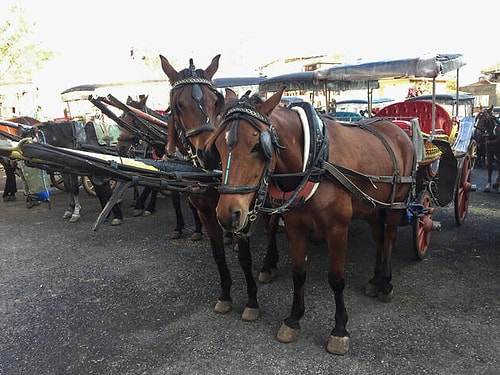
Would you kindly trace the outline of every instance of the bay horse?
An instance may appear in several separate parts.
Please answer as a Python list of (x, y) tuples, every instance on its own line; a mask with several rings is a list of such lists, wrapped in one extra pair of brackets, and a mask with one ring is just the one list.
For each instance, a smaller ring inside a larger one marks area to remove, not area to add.
[[(130, 125), (130, 128), (120, 127), (120, 132), (117, 140), (116, 149), (119, 156), (126, 156), (132, 158), (140, 156), (145, 157), (150, 157), (154, 159), (160, 159), (164, 157), (167, 140), (166, 135), (163, 141), (151, 141), (140, 135), (144, 133), (138, 128), (136, 132), (129, 131), (135, 128), (135, 118), (125, 111), (120, 117), (124, 122)], [(155, 212), (157, 197), (159, 190), (146, 185), (137, 198), (134, 207), (134, 216), (147, 216)], [(181, 193), (177, 191), (171, 191), (170, 193), (176, 217), (176, 225), (170, 236), (171, 239), (176, 239), (181, 237), (185, 226), (181, 205)], [(195, 229), (190, 237), (191, 240), (198, 241), (202, 239), (202, 224), (195, 207), (188, 201), (189, 208), (192, 212), (195, 225)], [(155, 111), (147, 107), (147, 96), (142, 97), (137, 101), (133, 100), (129, 95), (126, 102), (127, 105), (152, 115)], [(146, 207), (146, 202), (149, 197), (149, 201)], [(169, 118), (163, 118), (166, 122)], [(136, 155), (140, 153), (143, 155)], [(154, 124), (149, 125), (154, 126)]]
[[(16, 200), (17, 187), (16, 178), (16, 161), (6, 157), (0, 157), (0, 163), (4, 168), (6, 179), (3, 195), (4, 202)], [(38, 120), (28, 116), (20, 116), (6, 119), (6, 121), (22, 125), (26, 125), (26, 127), (22, 127), (14, 128), (1, 125), (0, 129), (5, 128), (6, 132), (13, 135), (18, 138), (22, 138), (30, 131), (32, 126), (40, 122)]]
[[(34, 132), (33, 136), (40, 142), (49, 144), (53, 146), (72, 149), (81, 149), (84, 144), (95, 135), (95, 130), (91, 122), (84, 125), (80, 122), (69, 120), (63, 120), (59, 121), (52, 121), (40, 122), (33, 127)], [(60, 173), (64, 183), (64, 190), (67, 194), (68, 198), (68, 205), (63, 215), (63, 219), (69, 219), (69, 223), (75, 223), (80, 220), (80, 216), (81, 205), (79, 197), (79, 188), (80, 184), (78, 175), (71, 173), (63, 172)], [(110, 186), (110, 180), (109, 176), (93, 175), (88, 178), (90, 178), (102, 208), (104, 208), (112, 194), (112, 190)], [(120, 204), (115, 204), (112, 209), (114, 218), (110, 221), (112, 226), (121, 225), (123, 219), (123, 215)]]
[[(206, 69), (197, 69), (190, 58), (189, 67), (178, 72), (164, 56), (160, 55), (162, 69), (169, 79), (171, 85), (170, 98), (170, 110), (167, 153), (171, 155), (175, 154), (177, 149), (197, 166), (203, 166), (205, 153), (204, 146), (209, 137), (216, 128), (217, 118), (224, 105), (224, 97), (213, 85), (212, 79), (218, 68), (220, 55), (216, 55)], [(188, 195), (190, 201), (197, 210), (211, 244), (212, 254), (220, 275), (221, 292), (214, 308), (215, 312), (224, 314), (232, 308), (231, 292), (232, 278), (226, 259), (224, 244), (224, 233), (217, 220), (215, 209), (220, 195), (216, 189), (210, 189), (204, 196)], [(252, 273), (252, 263), (249, 237), (236, 237), (239, 264), (243, 271), (246, 281), (248, 298), (241, 319), (249, 321), (257, 320), (260, 312), (257, 297), (257, 285)], [(278, 254), (275, 237), (277, 226), (276, 220), (266, 228), (269, 239), (266, 255), (259, 276), (259, 282), (271, 282), (276, 275), (277, 269)]]
[[(349, 334), (346, 328), (348, 316), (344, 301), (345, 276), (344, 272), (348, 237), (348, 225), (352, 219), (365, 219), (370, 226), (372, 236), (376, 244), (376, 259), (374, 275), (364, 290), (367, 295), (376, 296), (383, 301), (390, 301), (393, 296), (391, 254), (399, 225), (405, 216), (415, 168), (415, 152), (410, 138), (395, 123), (377, 118), (364, 120), (356, 124), (340, 124), (331, 118), (319, 117), (310, 104), (304, 103), (286, 108), (278, 105), (285, 89), (284, 85), (265, 101), (257, 95), (250, 96), (250, 91), (240, 98), (226, 96), (226, 109), (221, 115), (219, 126), (205, 147), (222, 159), (222, 182), (218, 189), (220, 194), (216, 210), (218, 221), (225, 230), (244, 233), (251, 227), (258, 212), (282, 213), (292, 255), (293, 299), (290, 315), (285, 319), (277, 334), (279, 342), (293, 342), (301, 329), (299, 322), (305, 311), (304, 299), (309, 237), (313, 234), (326, 240), (329, 256), (328, 283), (334, 294), (335, 306), (335, 323), (327, 345), (328, 353), (345, 354), (349, 348)], [(275, 203), (271, 206), (264, 206), (266, 194)]]
[[(498, 190), (500, 186), (500, 122), (493, 114), (493, 105), (480, 111), (476, 117), (476, 130), (479, 135), (480, 140), (479, 143), (484, 143), (487, 172), (487, 183), (483, 190), (485, 192), (489, 192), (493, 189)], [(496, 166), (497, 176), (494, 182), (492, 184), (492, 177), (495, 164)]]

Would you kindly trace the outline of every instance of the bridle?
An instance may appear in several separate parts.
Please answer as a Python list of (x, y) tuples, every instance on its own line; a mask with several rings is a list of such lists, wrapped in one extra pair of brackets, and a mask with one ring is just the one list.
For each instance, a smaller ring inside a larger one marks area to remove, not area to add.
[[(197, 151), (189, 139), (204, 132), (214, 132), (215, 126), (210, 123), (210, 118), (202, 103), (202, 100), (204, 95), (201, 86), (205, 86), (217, 96), (217, 106), (223, 102), (223, 96), (216, 89), (210, 80), (199, 76), (193, 63), (193, 59), (189, 59), (189, 69), (186, 69), (188, 76), (177, 81), (173, 84), (170, 92), (171, 114), (173, 118), (175, 129), (186, 152), (195, 167), (203, 165)], [(201, 125), (186, 131), (186, 127), (182, 120), (175, 95), (179, 95), (187, 86), (191, 86), (191, 98), (197, 103), (197, 107), (204, 116), (206, 120)]]
[[(259, 212), (263, 211), (268, 189), (270, 179), (273, 173), (272, 163), (273, 151), (277, 153), (285, 147), (280, 145), (278, 136), (270, 118), (261, 114), (248, 104), (248, 92), (240, 99), (236, 105), (228, 109), (223, 117), (224, 119), (221, 124), (222, 129), (228, 128), (226, 139), (229, 149), (225, 173), (222, 177), (222, 181), (218, 188), (219, 193), (224, 194), (250, 194), (256, 192), (253, 207), (248, 214), (248, 221), (251, 225), (247, 225), (245, 233), (239, 233), (237, 235), (250, 236), (253, 230)], [(237, 142), (237, 130), (239, 122), (244, 120), (260, 133), (260, 147), (266, 162), (265, 170), (258, 185), (228, 185), (227, 183), (232, 160), (232, 150)], [(264, 124), (267, 129), (264, 129), (259, 123)]]

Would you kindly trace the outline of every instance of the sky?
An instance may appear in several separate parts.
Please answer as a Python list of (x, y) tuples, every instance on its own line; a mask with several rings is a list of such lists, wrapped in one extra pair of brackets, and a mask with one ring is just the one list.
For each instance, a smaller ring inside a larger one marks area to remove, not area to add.
[(460, 86), (477, 81), (480, 71), (500, 62), (500, 48), (496, 48), (491, 37), (497, 35), (498, 24), (491, 16), (491, 1), (478, 0), (464, 4), (449, 0), (424, 0), (407, 2), (399, 0), (351, 1), (319, 0), (297, 4), (288, 1), (256, 0), (247, 1), (223, 0), (160, 1), (144, 0), (131, 2), (108, 0), (0, 0), (0, 20), (12, 3), (24, 5), (27, 17), (35, 22), (36, 36), (46, 48), (56, 52), (56, 58), (34, 77), (44, 94), (59, 99), (60, 91), (78, 84), (135, 79), (142, 71), (130, 58), (130, 49), (163, 55), (179, 70), (187, 67), (189, 58), (193, 58), (197, 67), (205, 69), (215, 55), (221, 54), (219, 69), (215, 77), (242, 76), (256, 76), (258, 67), (280, 58), (315, 55), (343, 55), (348, 63), (360, 59), (367, 61), (414, 57), (424, 54), (462, 53), (467, 64), (460, 71)]

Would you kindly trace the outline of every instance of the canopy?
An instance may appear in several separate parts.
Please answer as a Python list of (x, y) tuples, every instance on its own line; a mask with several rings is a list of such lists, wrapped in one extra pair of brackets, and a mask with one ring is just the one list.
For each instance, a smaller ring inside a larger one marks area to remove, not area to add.
[(379, 87), (377, 80), (349, 80), (327, 81), (321, 79), (317, 75), (315, 71), (306, 71), (304, 72), (298, 72), (280, 75), (265, 79), (259, 84), (260, 91), (268, 92), (277, 91), (281, 86), (285, 85), (287, 91), (297, 90), (314, 91), (332, 90), (339, 91), (363, 89), (371, 88), (375, 89)]
[[(456, 93), (452, 93), (448, 94), (435, 94), (435, 102), (440, 103), (452, 105), (456, 104)], [(474, 104), (475, 96), (467, 94), (459, 94), (458, 99), (459, 104)], [(406, 100), (407, 101), (418, 101), (422, 100), (427, 101), (433, 101), (433, 95), (418, 95), (420, 96), (413, 97)]]
[[(368, 104), (368, 100), (364, 99), (348, 99), (344, 100), (341, 100), (336, 102), (337, 105), (344, 104)], [(394, 101), (394, 99), (390, 98), (383, 97), (381, 98), (373, 98), (372, 101), (373, 104), (379, 104)]]
[(385, 60), (373, 62), (363, 62), (356, 64), (344, 64), (331, 67), (327, 69), (314, 71), (314, 79), (318, 81), (352, 81), (373, 80), (393, 78), (418, 77), (425, 78), (435, 78), (438, 76), (462, 67), (465, 63), (462, 58), (463, 54), (441, 54), (437, 55), (428, 55), (420, 57), (392, 60)]

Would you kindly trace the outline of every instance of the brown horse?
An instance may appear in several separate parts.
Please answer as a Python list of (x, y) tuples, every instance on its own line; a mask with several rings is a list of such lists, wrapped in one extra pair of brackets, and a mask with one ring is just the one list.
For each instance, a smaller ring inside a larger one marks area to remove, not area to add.
[[(125, 123), (129, 124), (130, 128), (120, 127), (120, 132), (117, 140), (116, 149), (118, 155), (134, 158), (139, 156), (159, 159), (164, 156), (167, 139), (166, 135), (161, 139), (153, 134), (161, 135), (160, 129), (156, 132), (152, 132), (150, 137), (143, 137), (144, 132), (140, 128), (136, 126), (135, 119), (128, 112), (124, 112), (120, 117)], [(134, 210), (134, 216), (147, 216), (155, 212), (157, 197), (159, 190), (146, 185), (135, 201)], [(169, 238), (176, 239), (181, 237), (185, 224), (181, 206), (181, 193), (172, 190), (171, 195), (176, 217), (176, 225)], [(202, 240), (202, 224), (200, 220), (196, 209), (188, 202), (190, 210), (192, 211), (195, 225), (194, 231), (190, 238), (194, 241)], [(138, 102), (129, 97), (126, 104), (145, 113), (152, 114), (153, 110), (147, 107), (147, 96), (143, 96)], [(149, 197), (149, 201), (146, 207), (146, 202)], [(155, 125), (150, 123), (151, 128)], [(165, 118), (162, 120), (166, 121), (169, 119)], [(140, 152), (143, 155), (136, 155)]]
[[(498, 191), (500, 184), (500, 122), (493, 114), (493, 106), (482, 110), (476, 117), (476, 132), (479, 133), (479, 143), (485, 145), (485, 155), (487, 167), (487, 183), (484, 189), (484, 192), (490, 192), (492, 188)], [(497, 176), (494, 183), (492, 185), (492, 177), (495, 164), (497, 168)]]
[[(383, 301), (390, 301), (394, 293), (391, 283), (391, 255), (398, 225), (402, 222), (410, 194), (415, 166), (415, 152), (410, 138), (394, 123), (381, 119), (369, 119), (353, 125), (343, 125), (328, 118), (320, 119), (310, 104), (302, 103), (298, 109), (278, 107), (285, 87), (281, 88), (265, 102), (259, 96), (246, 94), (238, 100), (230, 100), (220, 119), (220, 125), (207, 144), (207, 149), (218, 153), (222, 161), (222, 183), (219, 188), (220, 195), (216, 211), (218, 219), (224, 229), (233, 232), (245, 232), (251, 225), (258, 212), (283, 213), (286, 232), (292, 251), (293, 301), (290, 315), (284, 321), (277, 334), (279, 342), (295, 341), (300, 328), (299, 321), (305, 312), (304, 293), (309, 238), (312, 233), (326, 240), (329, 252), (329, 265), (328, 282), (333, 291), (336, 305), (335, 322), (327, 347), (328, 352), (345, 355), (349, 347), (349, 336), (346, 326), (348, 318), (343, 295), (345, 284), (344, 268), (346, 256), (349, 222), (353, 219), (364, 219), (369, 223), (377, 251), (374, 275), (365, 290), (366, 295), (377, 296)], [(271, 208), (264, 206), (266, 192), (275, 201)], [(312, 125), (304, 127), (307, 122)]]
[[(172, 86), (170, 94), (169, 141), (168, 151), (172, 154), (176, 152), (176, 148), (184, 155), (192, 160), (194, 165), (204, 165), (203, 159), (205, 155), (204, 144), (215, 129), (217, 117), (224, 105), (224, 98), (213, 85), (212, 79), (218, 68), (220, 55), (215, 56), (205, 70), (196, 69), (191, 58), (189, 68), (179, 71), (172, 66), (166, 58), (160, 55), (162, 69), (168, 77)], [(214, 310), (219, 313), (227, 313), (231, 308), (231, 290), (232, 278), (226, 260), (224, 245), (224, 233), (217, 220), (215, 209), (219, 198), (219, 194), (216, 189), (211, 189), (203, 197), (192, 195), (188, 198), (197, 209), (201, 220), (210, 240), (213, 256), (219, 271), (221, 286), (221, 291)], [(239, 254), (239, 263), (244, 273), (247, 286), (248, 299), (242, 315), (242, 320), (254, 320), (258, 318), (259, 312), (259, 306), (257, 300), (257, 286), (252, 273), (252, 259), (250, 253), (249, 237), (238, 237), (237, 242)], [(269, 239), (267, 251), (259, 278), (260, 282), (268, 282), (272, 280), (276, 273), (278, 254), (275, 237), (278, 222), (274, 222), (267, 227)]]

